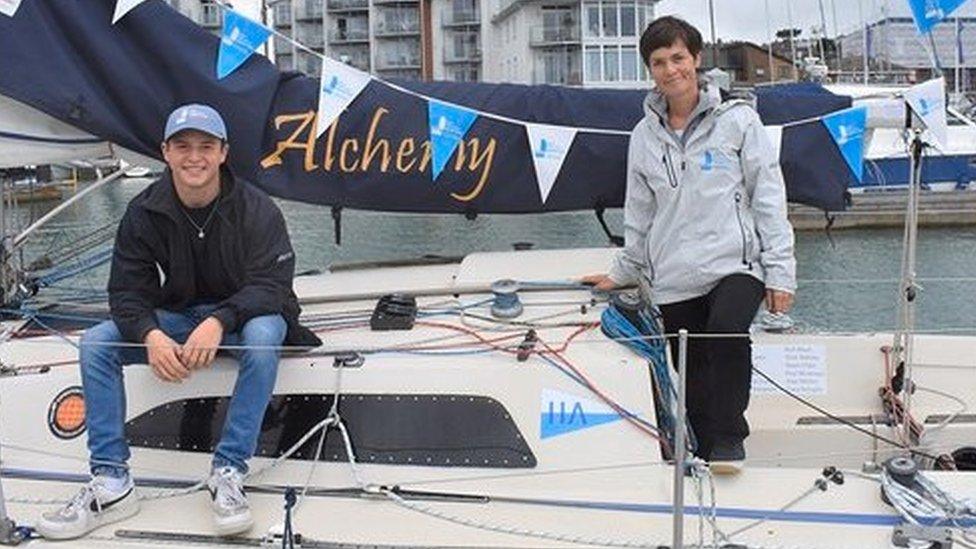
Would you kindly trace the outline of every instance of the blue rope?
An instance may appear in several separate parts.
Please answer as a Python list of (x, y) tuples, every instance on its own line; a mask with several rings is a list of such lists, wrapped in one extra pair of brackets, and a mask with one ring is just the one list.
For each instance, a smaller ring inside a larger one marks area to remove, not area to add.
[(112, 249), (106, 249), (79, 260), (73, 267), (53, 269), (46, 274), (36, 279), (37, 285), (44, 288), (61, 281), (98, 267), (108, 262), (112, 256)]
[(0, 313), (4, 313), (23, 316), (24, 318), (37, 321), (37, 317), (40, 316), (47, 318), (59, 320), (65, 320), (83, 322), (100, 322), (105, 319), (101, 317), (87, 316), (44, 312), (34, 309), (25, 308), (21, 309), (10, 309), (0, 308)]
[(631, 349), (649, 362), (660, 402), (658, 421), (673, 447), (673, 434), (677, 422), (674, 415), (677, 393), (672, 383), (666, 352), (666, 341), (653, 313), (644, 308), (637, 314), (638, 326), (636, 326), (615, 307), (610, 305), (601, 315), (601, 328), (605, 335)]

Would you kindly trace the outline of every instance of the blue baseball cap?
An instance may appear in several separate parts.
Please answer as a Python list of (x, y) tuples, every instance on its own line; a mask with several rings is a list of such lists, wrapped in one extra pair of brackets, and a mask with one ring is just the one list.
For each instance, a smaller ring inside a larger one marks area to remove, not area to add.
[(227, 142), (227, 133), (225, 124), (220, 114), (210, 106), (201, 104), (188, 104), (176, 108), (169, 116), (165, 128), (164, 141), (168, 141), (174, 134), (186, 130), (195, 130), (203, 132)]

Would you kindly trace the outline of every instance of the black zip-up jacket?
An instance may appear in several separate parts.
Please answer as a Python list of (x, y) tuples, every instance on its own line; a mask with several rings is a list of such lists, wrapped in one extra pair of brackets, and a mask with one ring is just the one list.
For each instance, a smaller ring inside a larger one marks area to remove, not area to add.
[(130, 201), (117, 232), (108, 287), (111, 315), (120, 331), (128, 341), (142, 343), (147, 332), (159, 326), (153, 310), (158, 308), (178, 311), (198, 302), (196, 283), (198, 275), (207, 279), (207, 286), (219, 297), (214, 315), (222, 323), (225, 333), (237, 332), (250, 318), (270, 314), (281, 314), (289, 325), (285, 345), (311, 347), (322, 344), (317, 336), (298, 322), (300, 308), (292, 288), (295, 258), (282, 214), (268, 196), (252, 186), (237, 180), (226, 167), (221, 167), (221, 190), (213, 217), (206, 228), (206, 260), (200, 265), (194, 261), (192, 247), (198, 231), (190, 224), (175, 191), (169, 171)]

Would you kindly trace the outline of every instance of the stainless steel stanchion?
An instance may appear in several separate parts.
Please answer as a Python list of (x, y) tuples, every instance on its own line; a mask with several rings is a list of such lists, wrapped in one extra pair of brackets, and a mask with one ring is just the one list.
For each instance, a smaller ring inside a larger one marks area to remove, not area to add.
[(684, 503), (684, 484), (686, 464), (686, 407), (685, 403), (688, 331), (682, 328), (679, 332), (678, 343), (679, 347), (678, 362), (677, 414), (674, 438), (673, 458), (674, 456), (673, 531), (672, 549), (683, 549)]

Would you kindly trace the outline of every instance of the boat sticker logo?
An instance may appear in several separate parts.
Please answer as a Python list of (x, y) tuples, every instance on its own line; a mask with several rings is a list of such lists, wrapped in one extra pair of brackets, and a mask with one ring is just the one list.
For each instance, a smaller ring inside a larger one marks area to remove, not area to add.
[(620, 415), (605, 404), (567, 393), (550, 389), (544, 389), (541, 396), (540, 437), (544, 439), (609, 423), (622, 419)]
[(59, 438), (67, 440), (75, 438), (84, 432), (86, 427), (85, 418), (85, 402), (82, 387), (78, 386), (72, 386), (63, 390), (53, 399), (48, 412), (48, 426), (52, 433)]

